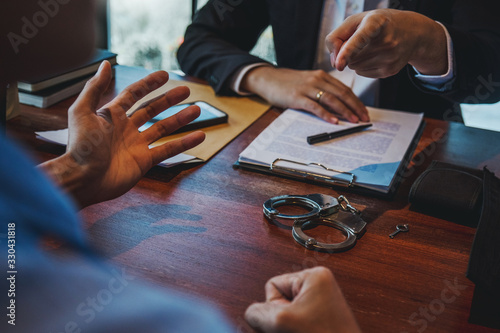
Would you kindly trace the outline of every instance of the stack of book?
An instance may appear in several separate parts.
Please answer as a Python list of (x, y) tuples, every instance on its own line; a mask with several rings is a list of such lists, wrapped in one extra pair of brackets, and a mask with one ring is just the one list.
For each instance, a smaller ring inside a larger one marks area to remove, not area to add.
[(92, 59), (81, 65), (72, 69), (57, 73), (53, 73), (43, 78), (40, 78), (35, 81), (28, 81), (18, 82), (19, 98), (20, 103), (30, 105), (41, 108), (46, 108), (52, 105), (81, 92), (86, 83), (96, 72), (103, 60), (108, 60), (112, 66), (117, 65), (117, 54), (104, 50), (98, 49)]

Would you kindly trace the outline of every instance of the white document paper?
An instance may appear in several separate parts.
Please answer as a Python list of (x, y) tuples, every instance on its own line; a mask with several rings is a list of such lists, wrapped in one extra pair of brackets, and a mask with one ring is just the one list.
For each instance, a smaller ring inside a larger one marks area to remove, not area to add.
[[(268, 168), (278, 158), (304, 163), (318, 163), (332, 169), (351, 173), (355, 175), (355, 185), (387, 193), (390, 189), (395, 179), (396, 174), (423, 120), (423, 114), (418, 114), (378, 109), (374, 108), (368, 108), (372, 126), (360, 132), (312, 145), (307, 144), (306, 137), (325, 132), (332, 132), (359, 125), (345, 122), (336, 125), (330, 124), (308, 113), (289, 109), (285, 111), (256, 138), (240, 155), (239, 160), (241, 164), (251, 164)], [(318, 166), (301, 166), (294, 163), (280, 162), (280, 166), (302, 171), (312, 172), (326, 176), (340, 178), (345, 180), (349, 179), (348, 175), (328, 171)]]
[[(67, 145), (68, 137), (68, 129), (61, 129), (63, 130), (46, 131), (40, 132), (36, 132), (38, 138), (50, 142), (65, 146)], [(176, 155), (159, 163), (158, 165), (164, 167), (171, 167), (183, 163), (201, 162), (201, 160), (193, 156), (183, 153), (179, 153), (181, 154)]]

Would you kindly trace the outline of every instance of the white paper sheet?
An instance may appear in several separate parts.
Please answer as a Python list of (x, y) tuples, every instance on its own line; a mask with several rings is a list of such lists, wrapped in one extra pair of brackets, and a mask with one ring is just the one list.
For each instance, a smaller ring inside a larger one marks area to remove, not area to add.
[[(413, 141), (423, 119), (423, 114), (416, 114), (410, 113), (368, 108), (373, 126), (363, 131), (313, 145), (307, 144), (306, 137), (325, 132), (333, 132), (345, 128), (360, 125), (342, 122), (338, 125), (330, 124), (308, 113), (289, 109), (285, 111), (254, 140), (240, 155), (239, 162), (268, 167), (278, 158), (286, 159), (304, 163), (319, 163), (330, 168), (355, 174), (357, 185), (387, 193), (392, 185), (399, 167)], [(345, 175), (329, 172), (317, 167), (302, 167), (292, 164), (281, 162), (281, 166), (347, 179)]]

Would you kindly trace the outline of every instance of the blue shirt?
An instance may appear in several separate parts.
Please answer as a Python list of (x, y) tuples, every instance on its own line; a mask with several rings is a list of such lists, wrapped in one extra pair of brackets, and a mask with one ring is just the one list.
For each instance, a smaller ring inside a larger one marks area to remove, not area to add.
[[(1, 299), (0, 332), (36, 332), (49, 333), (69, 332), (73, 333), (84, 332), (234, 332), (224, 317), (212, 306), (201, 301), (188, 299), (178, 292), (140, 283), (123, 268), (113, 267), (107, 264), (88, 247), (73, 204), (29, 161), (11, 141), (1, 138), (0, 143), (1, 158), (0, 163), (0, 266), (6, 277), (1, 280), (0, 287)], [(62, 255), (44, 250), (40, 244), (41, 237), (51, 235), (63, 239), (70, 249)]]

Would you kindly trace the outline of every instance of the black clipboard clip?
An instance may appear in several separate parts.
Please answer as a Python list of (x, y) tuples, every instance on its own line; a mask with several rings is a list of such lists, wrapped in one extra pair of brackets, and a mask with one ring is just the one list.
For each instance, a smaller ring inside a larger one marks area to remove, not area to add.
[[(356, 178), (355, 174), (349, 172), (337, 170), (329, 168), (322, 164), (318, 163), (304, 163), (286, 159), (281, 158), (277, 158), (270, 164), (269, 170), (274, 173), (279, 173), (287, 175), (302, 177), (308, 179), (325, 183), (338, 185), (344, 187), (354, 187)], [(305, 171), (277, 165), (280, 162), (285, 162), (308, 167), (318, 167), (324, 170), (335, 173), (340, 174), (348, 175), (350, 179), (343, 179), (338, 177), (332, 176), (328, 176), (321, 174), (309, 171)]]

